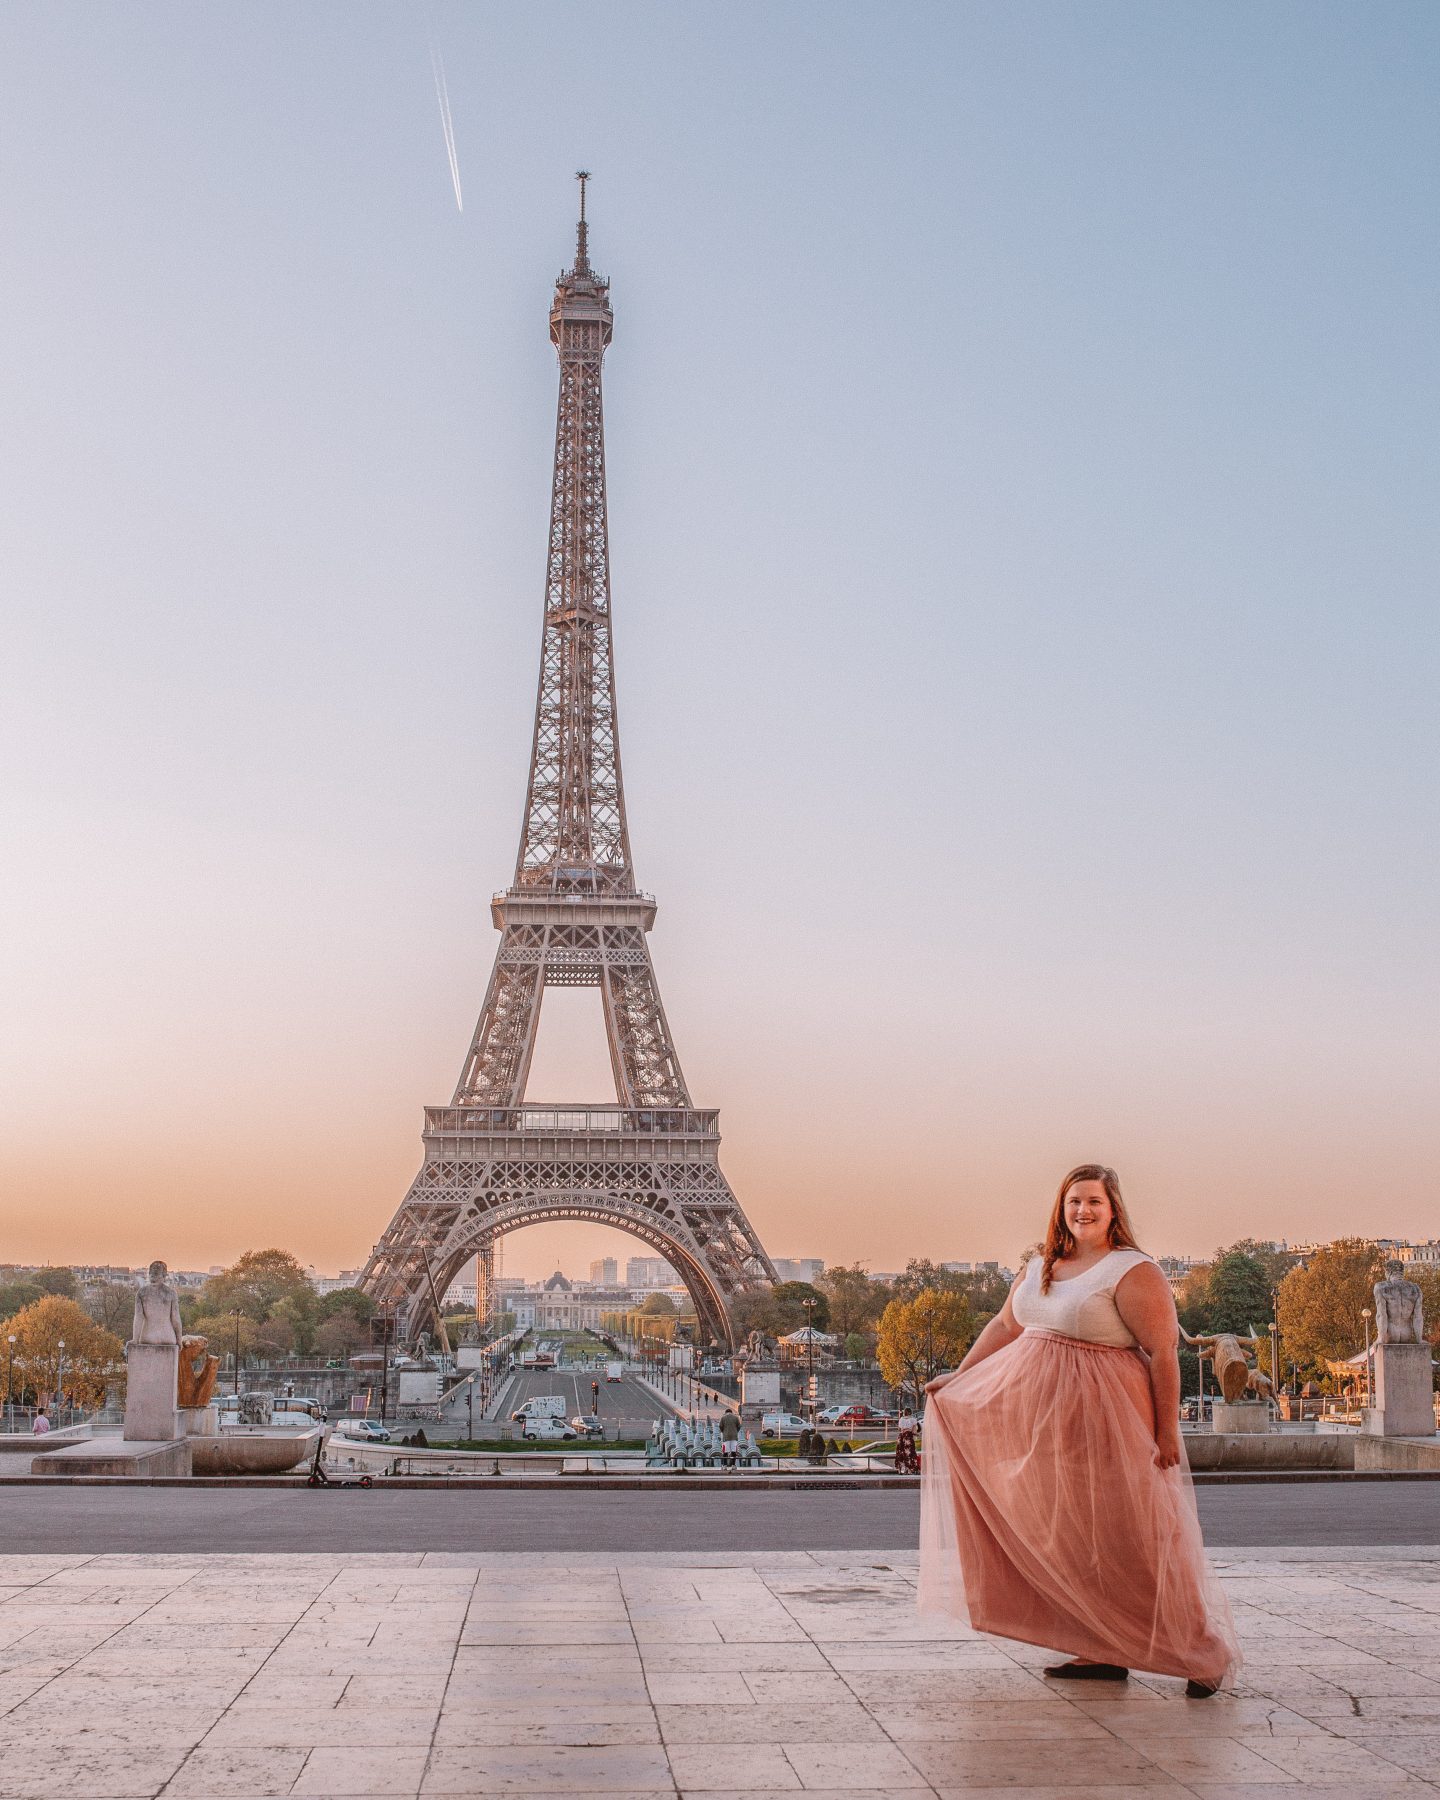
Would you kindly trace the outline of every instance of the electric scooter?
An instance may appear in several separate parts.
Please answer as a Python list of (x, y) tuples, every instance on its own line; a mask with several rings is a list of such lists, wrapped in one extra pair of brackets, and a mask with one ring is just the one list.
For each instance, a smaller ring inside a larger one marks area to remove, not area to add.
[(364, 1474), (353, 1480), (331, 1478), (323, 1466), (324, 1438), (322, 1433), (317, 1445), (311, 1470), (307, 1478), (307, 1486), (312, 1488), (321, 1487), (347, 1488), (356, 1487), (368, 1489), (373, 1487), (373, 1477), (368, 1474)]

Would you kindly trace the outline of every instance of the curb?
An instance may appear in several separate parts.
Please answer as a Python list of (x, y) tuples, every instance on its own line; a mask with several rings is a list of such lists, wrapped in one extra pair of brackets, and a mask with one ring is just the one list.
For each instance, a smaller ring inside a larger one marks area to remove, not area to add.
[[(606, 1491), (843, 1492), (918, 1490), (919, 1476), (837, 1474), (704, 1476), (685, 1473), (613, 1474), (563, 1474), (558, 1470), (529, 1476), (491, 1476), (377, 1477), (371, 1492), (449, 1489), (572, 1492), (578, 1489)], [(81, 1487), (309, 1490), (305, 1476), (140, 1477), (112, 1476), (0, 1476), (0, 1488)], [(1282, 1485), (1323, 1483), (1440, 1481), (1440, 1471), (1395, 1470), (1391, 1471), (1206, 1471), (1193, 1476), (1194, 1485)], [(353, 1485), (353, 1476), (341, 1478)]]

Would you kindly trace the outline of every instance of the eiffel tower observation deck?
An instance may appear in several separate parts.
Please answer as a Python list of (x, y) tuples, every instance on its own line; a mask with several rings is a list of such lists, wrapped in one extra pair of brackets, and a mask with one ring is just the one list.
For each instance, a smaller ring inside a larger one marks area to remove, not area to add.
[[(719, 1344), (733, 1341), (730, 1306), (737, 1294), (775, 1282), (773, 1266), (719, 1167), (718, 1112), (693, 1106), (659, 993), (647, 939), (657, 906), (635, 883), (622, 785), (612, 640), (601, 365), (614, 328), (608, 282), (590, 267), (583, 172), (574, 263), (557, 280), (549, 327), (559, 360), (559, 388), (538, 697), (525, 811), (513, 882), (491, 902), (500, 943), (476, 1029), (452, 1101), (425, 1109), (423, 1166), (364, 1269), (360, 1284), (380, 1305), (395, 1309), (402, 1337), (419, 1333), (466, 1259), (488, 1261), (499, 1238), (529, 1223), (582, 1219), (619, 1228), (658, 1249), (676, 1267), (695, 1301), (702, 1335)], [(599, 987), (616, 1093), (615, 1105), (540, 1105), (525, 1098), (544, 989), (550, 985)]]

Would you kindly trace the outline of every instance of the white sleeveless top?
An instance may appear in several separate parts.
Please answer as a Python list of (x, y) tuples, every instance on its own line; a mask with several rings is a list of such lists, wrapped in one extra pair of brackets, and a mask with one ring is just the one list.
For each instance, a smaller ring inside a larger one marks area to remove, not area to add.
[(1022, 1327), (1050, 1331), (1092, 1343), (1123, 1348), (1135, 1347), (1137, 1341), (1122, 1319), (1114, 1299), (1117, 1283), (1133, 1268), (1154, 1259), (1136, 1249), (1114, 1249), (1080, 1275), (1066, 1278), (1057, 1274), (1065, 1265), (1058, 1264), (1048, 1294), (1041, 1291), (1043, 1256), (1036, 1254), (1028, 1263), (1023, 1280), (1011, 1299), (1014, 1317)]

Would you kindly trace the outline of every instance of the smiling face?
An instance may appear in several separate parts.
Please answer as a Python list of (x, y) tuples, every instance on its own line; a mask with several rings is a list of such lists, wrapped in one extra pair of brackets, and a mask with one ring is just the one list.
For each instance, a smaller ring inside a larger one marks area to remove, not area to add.
[(1080, 1180), (1067, 1189), (1064, 1201), (1064, 1220), (1079, 1252), (1103, 1247), (1107, 1243), (1114, 1214), (1112, 1205), (1103, 1182), (1099, 1180)]

